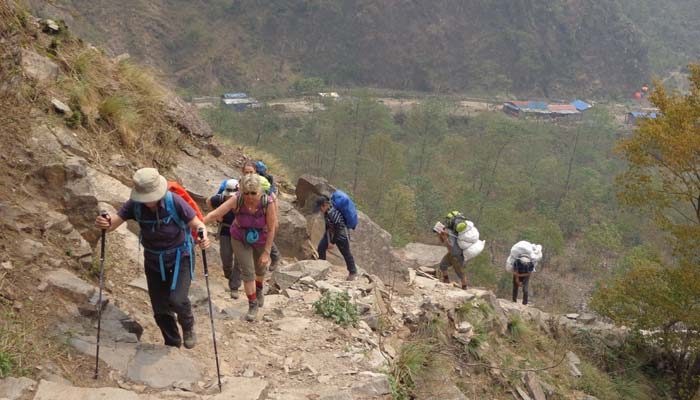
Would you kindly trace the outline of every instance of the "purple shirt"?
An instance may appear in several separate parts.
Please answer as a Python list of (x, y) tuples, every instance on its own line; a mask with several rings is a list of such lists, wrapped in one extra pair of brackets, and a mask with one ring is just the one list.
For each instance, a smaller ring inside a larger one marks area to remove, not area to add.
[[(245, 236), (248, 229), (254, 229), (258, 230), (259, 238), (256, 242), (251, 244), (252, 247), (257, 248), (264, 247), (267, 239), (267, 229), (266, 210), (263, 209), (262, 198), (258, 204), (256, 211), (251, 214), (243, 205), (241, 208), (235, 215), (235, 219), (230, 229), (230, 233), (231, 237), (246, 244)], [(274, 197), (268, 196), (268, 200), (267, 207), (273, 206), (270, 204), (274, 201)]]
[[(152, 224), (140, 224), (143, 247), (152, 250), (165, 250), (174, 248), (183, 244), (185, 239), (185, 234), (190, 234), (189, 228), (182, 231), (172, 218), (168, 223)], [(141, 219), (145, 221), (153, 221), (167, 218), (169, 214), (165, 207), (165, 199), (161, 199), (158, 203), (157, 210), (152, 210), (143, 204), (141, 204)], [(187, 223), (197, 216), (190, 205), (179, 196), (173, 193), (172, 196), (175, 209), (182, 222)], [(121, 208), (118, 213), (119, 217), (124, 220), (135, 219), (134, 208), (136, 203), (129, 199)], [(151, 255), (157, 258), (157, 256), (144, 251), (147, 258)]]

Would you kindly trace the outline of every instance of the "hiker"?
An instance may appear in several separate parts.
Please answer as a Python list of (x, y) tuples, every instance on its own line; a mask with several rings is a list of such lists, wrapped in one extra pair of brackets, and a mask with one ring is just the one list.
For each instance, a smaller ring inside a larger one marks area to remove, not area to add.
[(277, 189), (274, 182), (274, 177), (267, 172), (267, 167), (265, 163), (261, 160), (255, 162), (255, 169), (257, 174), (267, 179), (270, 184), (270, 194), (277, 194)]
[(517, 302), (518, 288), (523, 286), (523, 304), (527, 306), (529, 295), (529, 282), (531, 274), (536, 271), (543, 258), (543, 249), (542, 245), (532, 243), (525, 240), (521, 240), (512, 246), (510, 253), (506, 261), (505, 266), (506, 271), (513, 274), (513, 287), (512, 296), (513, 302)]
[[(256, 164), (250, 160), (247, 160), (243, 165), (241, 171), (243, 176), (251, 174), (256, 174), (261, 177), (261, 184), (263, 189), (265, 193), (269, 195), (273, 198), (276, 197), (274, 187), (271, 181), (266, 177), (258, 174)], [(271, 259), (271, 263), (269, 269), (271, 272), (276, 270), (278, 264), (281, 258), (280, 252), (274, 242), (272, 245)], [(272, 202), (273, 206), (277, 207), (276, 203)]]
[(469, 227), (466, 219), (460, 212), (454, 211), (447, 214), (444, 225), (440, 223), (441, 229), (436, 230), (440, 241), (448, 247), (448, 252), (442, 259), (439, 265), (442, 272), (443, 282), (449, 284), (450, 282), (448, 270), (451, 265), (455, 272), (460, 279), (462, 289), (467, 289), (466, 262), (464, 256), (462, 247), (460, 247), (459, 238), (460, 233), (465, 232)]
[(512, 270), (513, 276), (512, 300), (517, 303), (517, 300), (519, 287), (523, 287), (523, 298), (522, 305), (528, 305), (529, 287), (529, 283), (530, 277), (535, 268), (535, 266), (531, 258), (526, 255), (522, 255), (514, 261)]
[[(130, 195), (130, 199), (123, 204), (117, 215), (104, 217), (98, 216), (95, 221), (96, 226), (109, 232), (114, 231), (127, 220), (132, 219), (136, 220), (140, 227), (140, 242), (144, 250), (144, 268), (148, 287), (148, 291), (156, 323), (161, 330), (166, 346), (180, 347), (183, 341), (185, 348), (190, 349), (196, 345), (196, 337), (194, 329), (194, 318), (188, 294), (191, 281), (194, 275), (194, 265), (193, 242), (189, 231), (204, 228), (204, 237), (198, 244), (203, 250), (210, 246), (204, 223), (196, 217), (195, 212), (180, 196), (169, 191), (166, 179), (153, 168), (141, 168), (133, 176), (134, 186)], [(177, 325), (175, 315), (182, 330), (182, 339)]]
[[(225, 278), (227, 279), (231, 297), (234, 299), (239, 299), (239, 289), (241, 285), (241, 273), (240, 266), (234, 260), (230, 237), (230, 229), (235, 217), (234, 212), (230, 211), (224, 215), (220, 224), (219, 238), (221, 262)], [(229, 179), (225, 181), (224, 190), (219, 194), (214, 195), (206, 200), (207, 205), (213, 209), (217, 208), (238, 191), (238, 180), (234, 179)]]
[(330, 198), (326, 196), (322, 196), (317, 200), (315, 208), (316, 212), (321, 212), (324, 217), (325, 223), (325, 233), (318, 245), (317, 252), (318, 250), (319, 259), (326, 260), (326, 251), (336, 245), (344, 258), (349, 275), (346, 280), (351, 281), (357, 279), (357, 270), (353, 256), (350, 250), (350, 245), (346, 220), (341, 211), (332, 206)]
[(274, 198), (262, 192), (261, 178), (256, 174), (250, 174), (242, 177), (239, 183), (239, 191), (235, 193), (216, 209), (205, 216), (204, 222), (220, 221), (229, 211), (233, 211), (235, 217), (230, 229), (231, 243), (236, 262), (240, 267), (245, 292), (249, 302), (249, 310), (244, 318), (249, 321), (255, 320), (258, 308), (263, 306), (264, 302), (263, 284), (266, 270), (271, 261), (270, 255), (277, 225), (277, 210), (274, 204)]

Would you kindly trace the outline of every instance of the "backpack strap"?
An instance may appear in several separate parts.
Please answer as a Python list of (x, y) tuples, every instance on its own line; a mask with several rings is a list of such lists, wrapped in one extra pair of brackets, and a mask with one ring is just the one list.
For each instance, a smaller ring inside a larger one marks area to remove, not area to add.
[[(164, 200), (165, 206), (168, 216), (163, 219), (163, 223), (168, 223), (172, 221), (184, 232), (185, 240), (182, 246), (171, 249), (156, 251), (144, 248), (144, 250), (154, 254), (158, 254), (160, 271), (162, 281), (166, 280), (164, 260), (164, 255), (169, 253), (176, 252), (176, 258), (174, 268), (174, 272), (170, 291), (175, 290), (180, 270), (181, 257), (183, 251), (187, 252), (190, 257), (190, 271), (191, 279), (194, 280), (194, 243), (186, 224), (179, 215), (175, 206), (172, 192), (168, 191), (165, 195)], [(134, 203), (134, 214), (135, 218), (139, 224), (153, 224), (153, 230), (159, 221), (145, 221), (141, 219), (141, 203)], [(139, 243), (142, 243), (142, 233), (139, 234)]]

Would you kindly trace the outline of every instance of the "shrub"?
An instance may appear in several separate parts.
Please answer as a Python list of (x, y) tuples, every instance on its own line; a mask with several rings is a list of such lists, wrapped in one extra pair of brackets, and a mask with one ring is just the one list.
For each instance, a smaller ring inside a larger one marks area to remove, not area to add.
[(519, 341), (527, 336), (529, 329), (523, 320), (519, 317), (515, 315), (508, 323), (508, 332), (510, 333), (511, 337), (514, 341)]
[(433, 346), (425, 342), (418, 343), (408, 343), (403, 345), (400, 350), (399, 355), (393, 363), (391, 367), (391, 376), (390, 380), (392, 388), (392, 396), (394, 400), (404, 400), (412, 398), (412, 392), (415, 387), (416, 377), (420, 376), (429, 367), (433, 353)]
[(332, 319), (338, 324), (345, 326), (351, 324), (355, 324), (358, 320), (358, 313), (356, 305), (352, 304), (350, 301), (350, 297), (346, 292), (336, 293), (326, 292), (321, 298), (313, 304), (314, 309), (316, 313), (322, 315), (323, 317)]
[(14, 361), (11, 355), (4, 351), (0, 351), (0, 378), (8, 377), (14, 366)]

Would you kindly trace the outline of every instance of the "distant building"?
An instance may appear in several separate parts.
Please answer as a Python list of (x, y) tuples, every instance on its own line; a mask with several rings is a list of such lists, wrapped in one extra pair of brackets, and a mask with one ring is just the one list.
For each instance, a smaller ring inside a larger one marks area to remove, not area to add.
[(507, 114), (517, 117), (544, 118), (553, 118), (579, 116), (584, 111), (593, 107), (590, 104), (580, 100), (576, 100), (569, 104), (550, 104), (540, 101), (514, 101), (503, 103), (503, 111)]
[(224, 93), (221, 97), (221, 101), (223, 106), (233, 109), (237, 111), (243, 111), (249, 108), (256, 108), (260, 106), (259, 102), (255, 99), (249, 96), (245, 93), (239, 92), (237, 93)]
[(248, 95), (246, 93), (240, 92), (236, 92), (234, 93), (225, 93), (222, 95), (222, 99), (243, 99), (248, 98)]
[(643, 119), (656, 119), (659, 114), (655, 111), (635, 111), (629, 112), (626, 116), (625, 123), (632, 125), (636, 124), (638, 120)]
[(330, 98), (337, 99), (340, 97), (338, 93), (336, 92), (322, 92), (317, 94), (323, 98)]

